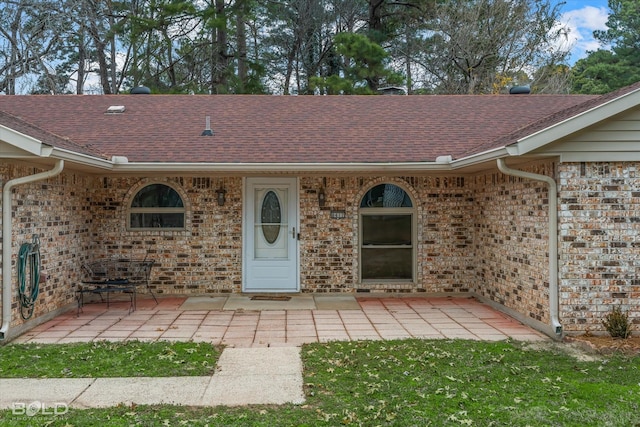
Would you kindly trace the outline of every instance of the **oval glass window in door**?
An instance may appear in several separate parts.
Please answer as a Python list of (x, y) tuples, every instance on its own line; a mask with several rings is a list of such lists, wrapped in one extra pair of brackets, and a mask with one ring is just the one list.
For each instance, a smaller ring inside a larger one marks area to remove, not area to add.
[(265, 239), (269, 244), (275, 243), (280, 233), (282, 214), (281, 205), (277, 195), (273, 190), (269, 190), (265, 195), (262, 203), (261, 212), (262, 231)]

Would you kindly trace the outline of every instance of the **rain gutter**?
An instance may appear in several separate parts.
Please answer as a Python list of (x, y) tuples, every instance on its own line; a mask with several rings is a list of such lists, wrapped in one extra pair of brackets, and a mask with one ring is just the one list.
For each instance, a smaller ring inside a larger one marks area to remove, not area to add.
[(171, 163), (125, 162), (121, 160), (112, 162), (112, 171), (121, 173), (144, 172), (212, 172), (243, 173), (272, 172), (369, 172), (376, 171), (401, 172), (405, 173), (426, 171), (431, 170), (436, 171), (451, 170), (451, 163), (445, 160), (433, 162), (375, 163), (360, 162), (354, 163), (237, 163)]
[(497, 167), (504, 174), (547, 183), (549, 187), (549, 198), (548, 229), (549, 241), (548, 245), (549, 259), (549, 294), (550, 316), (550, 325), (553, 331), (558, 337), (562, 335), (562, 326), (559, 320), (558, 265), (558, 234), (557, 189), (557, 184), (555, 180), (549, 176), (527, 172), (510, 168), (506, 166), (504, 158), (499, 158), (497, 161)]
[(6, 182), (2, 191), (2, 294), (2, 324), (0, 328), (0, 340), (6, 339), (11, 322), (12, 284), (11, 264), (12, 256), (12, 205), (11, 197), (13, 187), (20, 185), (27, 184), (47, 179), (55, 176), (61, 173), (64, 167), (64, 160), (57, 160), (56, 164), (51, 170), (23, 177), (16, 178)]
[(111, 170), (113, 166), (113, 161), (96, 157), (91, 155), (88, 155), (61, 148), (53, 147), (50, 157), (65, 160), (70, 162), (105, 170)]
[(509, 154), (508, 147), (501, 147), (492, 149), (455, 160), (451, 162), (452, 168), (455, 169), (460, 169), (471, 166), (478, 165), (483, 163), (492, 161), (505, 156)]

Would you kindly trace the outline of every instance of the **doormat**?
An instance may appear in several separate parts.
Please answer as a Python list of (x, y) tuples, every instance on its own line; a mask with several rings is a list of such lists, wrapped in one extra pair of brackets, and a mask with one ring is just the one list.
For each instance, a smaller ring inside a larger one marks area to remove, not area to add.
[(260, 301), (287, 301), (291, 300), (291, 296), (253, 296), (249, 299), (253, 300)]

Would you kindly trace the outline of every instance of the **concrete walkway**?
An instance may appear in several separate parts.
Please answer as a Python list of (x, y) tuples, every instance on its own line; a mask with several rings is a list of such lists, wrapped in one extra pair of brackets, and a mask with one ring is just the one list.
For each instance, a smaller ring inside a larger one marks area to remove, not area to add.
[(159, 378), (137, 377), (133, 378), (29, 379), (0, 379), (0, 409), (18, 409), (31, 406), (33, 410), (44, 408), (55, 410), (68, 407), (73, 408), (109, 407), (121, 404), (167, 404), (191, 406), (236, 406), (250, 404), (300, 404), (304, 402), (302, 371), (299, 347), (266, 348), (228, 348), (223, 350), (214, 375), (210, 377), (179, 377)]

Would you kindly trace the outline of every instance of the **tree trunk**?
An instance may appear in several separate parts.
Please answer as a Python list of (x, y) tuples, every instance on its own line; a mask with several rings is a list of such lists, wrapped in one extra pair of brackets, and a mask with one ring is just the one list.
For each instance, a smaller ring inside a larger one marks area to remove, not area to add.
[(216, 27), (215, 32), (215, 49), (214, 60), (212, 64), (212, 93), (227, 93), (227, 79), (226, 75), (228, 66), (228, 57), (226, 51), (227, 35), (225, 9), (225, 5), (224, 0), (215, 0), (216, 19), (217, 19), (219, 23)]
[(369, 0), (369, 12), (368, 21), (369, 29), (375, 32), (382, 32), (383, 28), (382, 19), (382, 11), (385, 1), (386, 0)]
[(78, 35), (78, 48), (77, 71), (76, 90), (76, 94), (80, 95), (84, 93), (85, 67), (86, 55), (86, 51), (84, 41), (84, 27), (81, 26)]
[(245, 93), (245, 89), (247, 85), (248, 76), (247, 57), (247, 43), (245, 23), (246, 2), (242, 1), (237, 14), (236, 24), (237, 60), (237, 69), (239, 84), (238, 93)]
[[(111, 61), (110, 66), (110, 73), (111, 93), (118, 93), (119, 89), (117, 83), (117, 63), (116, 59), (117, 55), (116, 50), (116, 38), (114, 33), (112, 32), (109, 38), (110, 50)], [(112, 29), (115, 27), (114, 15), (111, 0), (109, 0), (106, 2), (108, 6), (109, 22), (109, 28)]]
[(175, 65), (173, 57), (172, 41), (165, 27), (162, 32), (166, 45), (167, 66), (166, 68), (170, 83), (170, 87), (176, 87), (177, 85), (176, 73), (175, 69)]
[(16, 66), (18, 58), (17, 59), (18, 39), (18, 33), (21, 22), (22, 8), (20, 8), (16, 11), (15, 18), (11, 24), (11, 39), (10, 41), (11, 45), (10, 62), (7, 86), (5, 91), (9, 95), (16, 95), (16, 80), (18, 72)]
[[(383, 7), (385, 3), (385, 0), (369, 0), (369, 11), (368, 22), (370, 33), (370, 37), (374, 42), (380, 43), (384, 32), (382, 17)], [(368, 86), (375, 94), (379, 87), (379, 76), (373, 76), (366, 78)]]
[(405, 66), (407, 95), (413, 94), (413, 79), (411, 66), (412, 62), (413, 44), (412, 30), (411, 30), (409, 25), (405, 23), (405, 50), (404, 54), (405, 60)]
[(100, 78), (100, 83), (102, 88), (103, 94), (108, 95), (113, 93), (109, 79), (110, 71), (105, 52), (107, 47), (106, 42), (102, 40), (100, 28), (98, 26), (98, 11), (94, 8), (98, 6), (87, 1), (86, 6), (87, 16), (89, 23), (89, 33), (95, 47), (98, 64), (98, 74)]
[(291, 79), (294, 69), (294, 62), (296, 57), (296, 53), (297, 47), (299, 43), (297, 37), (287, 56), (287, 61), (283, 92), (285, 96), (290, 94), (289, 86), (290, 88)]

